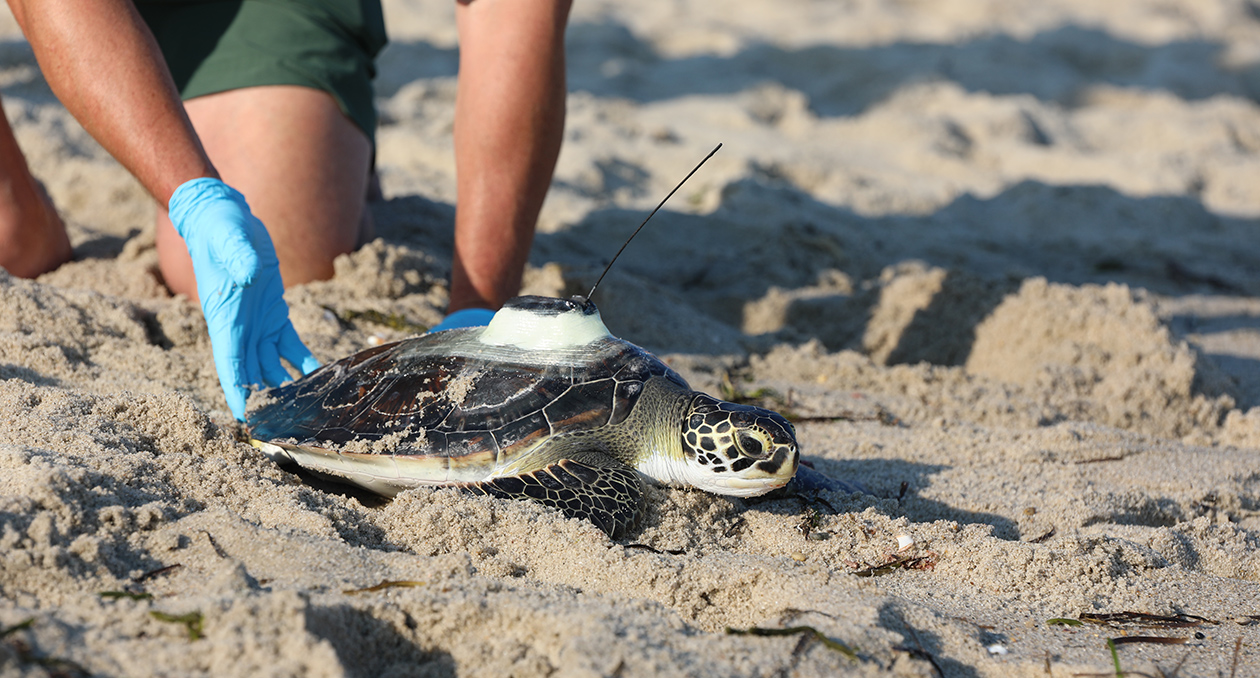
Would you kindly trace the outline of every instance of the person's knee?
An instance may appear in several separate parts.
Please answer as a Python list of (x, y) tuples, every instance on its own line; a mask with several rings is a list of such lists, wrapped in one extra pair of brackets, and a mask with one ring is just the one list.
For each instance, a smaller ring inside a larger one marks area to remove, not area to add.
[(188, 101), (191, 118), (223, 180), (244, 194), (253, 212), (267, 227), (280, 260), (282, 277), (286, 286), (332, 277), (334, 258), (362, 246), (371, 236), (371, 220), (365, 207), (373, 147), (367, 135), (342, 113), (334, 99), (325, 92), (300, 87), (276, 86), (234, 91)]

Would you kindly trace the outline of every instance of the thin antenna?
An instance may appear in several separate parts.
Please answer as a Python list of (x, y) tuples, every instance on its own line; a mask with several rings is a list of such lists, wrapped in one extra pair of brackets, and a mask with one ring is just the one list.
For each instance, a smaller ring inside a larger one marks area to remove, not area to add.
[(723, 146), (720, 142), (705, 158), (701, 160), (655, 208), (623, 244), (601, 274), (585, 298), (589, 300), (612, 266), (628, 245), (647, 223), (688, 179)]

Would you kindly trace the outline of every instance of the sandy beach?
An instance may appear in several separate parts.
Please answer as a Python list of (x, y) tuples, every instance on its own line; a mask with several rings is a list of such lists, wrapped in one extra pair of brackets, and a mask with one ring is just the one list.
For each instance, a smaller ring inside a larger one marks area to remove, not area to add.
[[(524, 291), (555, 296), (584, 292), (645, 214), (718, 142), (725, 145), (627, 249), (594, 298), (610, 331), (659, 355), (700, 390), (759, 403), (795, 418), (804, 459), (817, 470), (869, 490), (738, 499), (652, 486), (644, 519), (628, 537), (614, 542), (592, 525), (534, 504), (415, 489), (388, 500), (282, 470), (247, 444), (222, 400), (200, 309), (165, 290), (157, 272), (152, 199), (56, 102), (11, 15), (0, 16), (0, 93), (20, 144), (68, 224), (77, 260), (32, 282), (0, 273), (0, 676), (1107, 676), (1260, 677), (1260, 6), (1248, 0), (936, 0), (737, 1), (576, 2), (568, 34), (568, 114), (564, 149), (540, 223)], [(336, 278), (287, 291), (294, 326), (318, 358), (327, 362), (436, 324), (446, 307), (455, 194), (452, 136), (457, 53), (451, 0), (385, 0), (391, 44), (380, 57), (378, 167), (385, 199), (372, 205), (380, 239), (337, 261)]]

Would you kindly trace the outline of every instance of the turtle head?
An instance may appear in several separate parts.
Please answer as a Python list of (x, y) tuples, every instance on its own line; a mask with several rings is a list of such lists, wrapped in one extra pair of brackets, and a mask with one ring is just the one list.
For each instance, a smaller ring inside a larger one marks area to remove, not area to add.
[(799, 453), (793, 427), (783, 416), (765, 409), (721, 401), (704, 394), (696, 394), (692, 399), (682, 432), (689, 482), (698, 488), (718, 494), (746, 497), (760, 495), (785, 485), (795, 475), (799, 462)]

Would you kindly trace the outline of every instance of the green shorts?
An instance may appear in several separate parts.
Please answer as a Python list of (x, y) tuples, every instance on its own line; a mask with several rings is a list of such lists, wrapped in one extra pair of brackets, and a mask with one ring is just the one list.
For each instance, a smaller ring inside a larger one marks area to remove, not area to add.
[(246, 87), (272, 85), (298, 85), (329, 92), (339, 106), (373, 141), (377, 118), (371, 79), (375, 76), (374, 58), (387, 42), (380, 0), (221, 0), (169, 1), (139, 0), (136, 7), (156, 38), (183, 100)]

